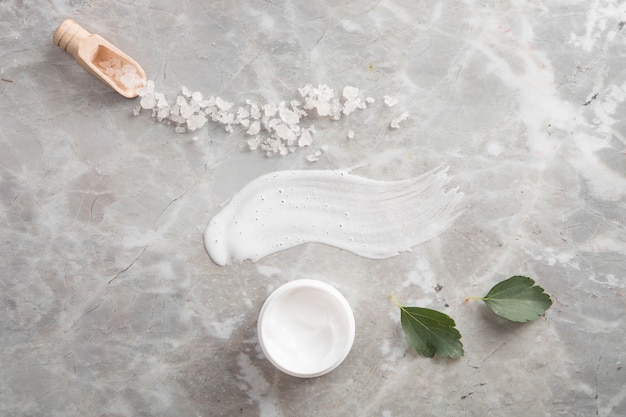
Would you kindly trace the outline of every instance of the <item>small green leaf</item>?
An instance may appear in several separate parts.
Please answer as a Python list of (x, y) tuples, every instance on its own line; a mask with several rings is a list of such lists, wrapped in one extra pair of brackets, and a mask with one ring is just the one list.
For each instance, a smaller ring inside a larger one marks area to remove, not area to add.
[(403, 330), (409, 341), (418, 353), (431, 358), (435, 356), (458, 358), (464, 355), (463, 346), (460, 340), (461, 336), (455, 326), (454, 320), (445, 314), (431, 309), (416, 307), (407, 307), (400, 305), (396, 298), (393, 297), (401, 312), (401, 323)]
[(525, 322), (537, 319), (552, 305), (552, 301), (547, 293), (545, 293), (543, 288), (535, 285), (535, 281), (530, 278), (522, 276), (514, 276), (495, 285), (488, 293), (485, 297), (481, 298), (490, 309), (496, 314), (511, 321), (520, 322)]

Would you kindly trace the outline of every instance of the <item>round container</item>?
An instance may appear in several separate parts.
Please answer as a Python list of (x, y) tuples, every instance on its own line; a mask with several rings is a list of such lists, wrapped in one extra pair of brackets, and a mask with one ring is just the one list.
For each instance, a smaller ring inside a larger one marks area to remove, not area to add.
[(276, 289), (266, 300), (260, 312), (257, 326), (259, 343), (265, 355), (272, 364), (285, 373), (296, 377), (307, 378), (319, 376), (330, 372), (342, 363), (351, 349), (355, 334), (355, 323), (353, 313), (347, 301), (340, 292), (333, 287), (320, 281), (308, 279), (301, 279), (289, 282)]

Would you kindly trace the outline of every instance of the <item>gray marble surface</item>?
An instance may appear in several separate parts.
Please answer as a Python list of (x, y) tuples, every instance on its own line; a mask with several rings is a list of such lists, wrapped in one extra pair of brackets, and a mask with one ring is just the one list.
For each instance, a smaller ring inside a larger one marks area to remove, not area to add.
[[(5, 0), (0, 3), (0, 415), (7, 416), (611, 416), (626, 415), (625, 323), (626, 267), (626, 3), (614, 0), (534, 1), (223, 1)], [(323, 245), (303, 245), (260, 260), (219, 267), (206, 254), (201, 240), (204, 227), (225, 201), (258, 175), (281, 169), (330, 169), (360, 166), (355, 174), (388, 181), (417, 175), (439, 165), (448, 165), (452, 181), (465, 194), (463, 214), (447, 232), (395, 258), (373, 261)], [(293, 101), (303, 85), (354, 86), (377, 102), (340, 120), (311, 120), (317, 131), (312, 145), (282, 157), (268, 158), (247, 148), (244, 129), (227, 132), (216, 123), (184, 135), (144, 114), (131, 114), (139, 100), (126, 100), (85, 71), (51, 42), (53, 30), (68, 16), (136, 58), (159, 89), (174, 98), (183, 86), (236, 103)], [(298, 278), (320, 279), (337, 287), (353, 306), (357, 325), (356, 343), (346, 361), (330, 374), (315, 379), (297, 379), (278, 372), (260, 353), (255, 330), (258, 311), (268, 294), (282, 283)], [(452, 316), (464, 338), (465, 356), (458, 360), (428, 359), (417, 355), (405, 340), (390, 293), (406, 304), (438, 309)], [(479, 302), (463, 303), (467, 296), (484, 294), (495, 283), (516, 273), (532, 277), (550, 293), (555, 303), (541, 319), (522, 325), (499, 321)], [(389, 129), (389, 121), (406, 110), (411, 116), (397, 129)], [(306, 159), (323, 146), (328, 148), (316, 163)], [(383, 105), (385, 94), (400, 100), (394, 108)]]

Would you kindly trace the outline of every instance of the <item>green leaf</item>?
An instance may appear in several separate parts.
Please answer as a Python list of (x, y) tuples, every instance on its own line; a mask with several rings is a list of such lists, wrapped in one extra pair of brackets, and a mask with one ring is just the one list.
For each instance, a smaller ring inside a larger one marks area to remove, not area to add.
[(481, 298), (490, 309), (497, 315), (514, 322), (525, 322), (537, 319), (552, 305), (552, 300), (542, 287), (535, 285), (535, 281), (530, 278), (522, 276), (514, 276), (495, 285), (488, 293), (485, 297)]
[(455, 321), (446, 314), (431, 309), (416, 307), (408, 307), (400, 305), (398, 301), (393, 297), (401, 312), (401, 323), (403, 330), (409, 341), (417, 352), (427, 357), (439, 356), (443, 357), (458, 358), (464, 355), (463, 346), (460, 340), (461, 336), (455, 327)]

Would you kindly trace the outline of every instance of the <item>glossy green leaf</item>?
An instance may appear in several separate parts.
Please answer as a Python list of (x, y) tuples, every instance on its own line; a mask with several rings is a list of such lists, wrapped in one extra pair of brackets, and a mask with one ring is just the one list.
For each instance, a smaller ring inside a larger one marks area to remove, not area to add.
[(535, 281), (530, 278), (522, 276), (514, 276), (497, 284), (490, 290), (486, 296), (481, 298), (485, 303), (495, 314), (511, 321), (520, 322), (525, 322), (537, 319), (552, 305), (552, 300), (542, 287), (535, 285)]
[(399, 304), (396, 300), (401, 312), (401, 323), (403, 330), (409, 341), (417, 352), (427, 357), (439, 356), (443, 357), (458, 358), (464, 355), (463, 346), (460, 340), (461, 336), (455, 326), (454, 320), (445, 314), (431, 309), (416, 307), (406, 307)]

